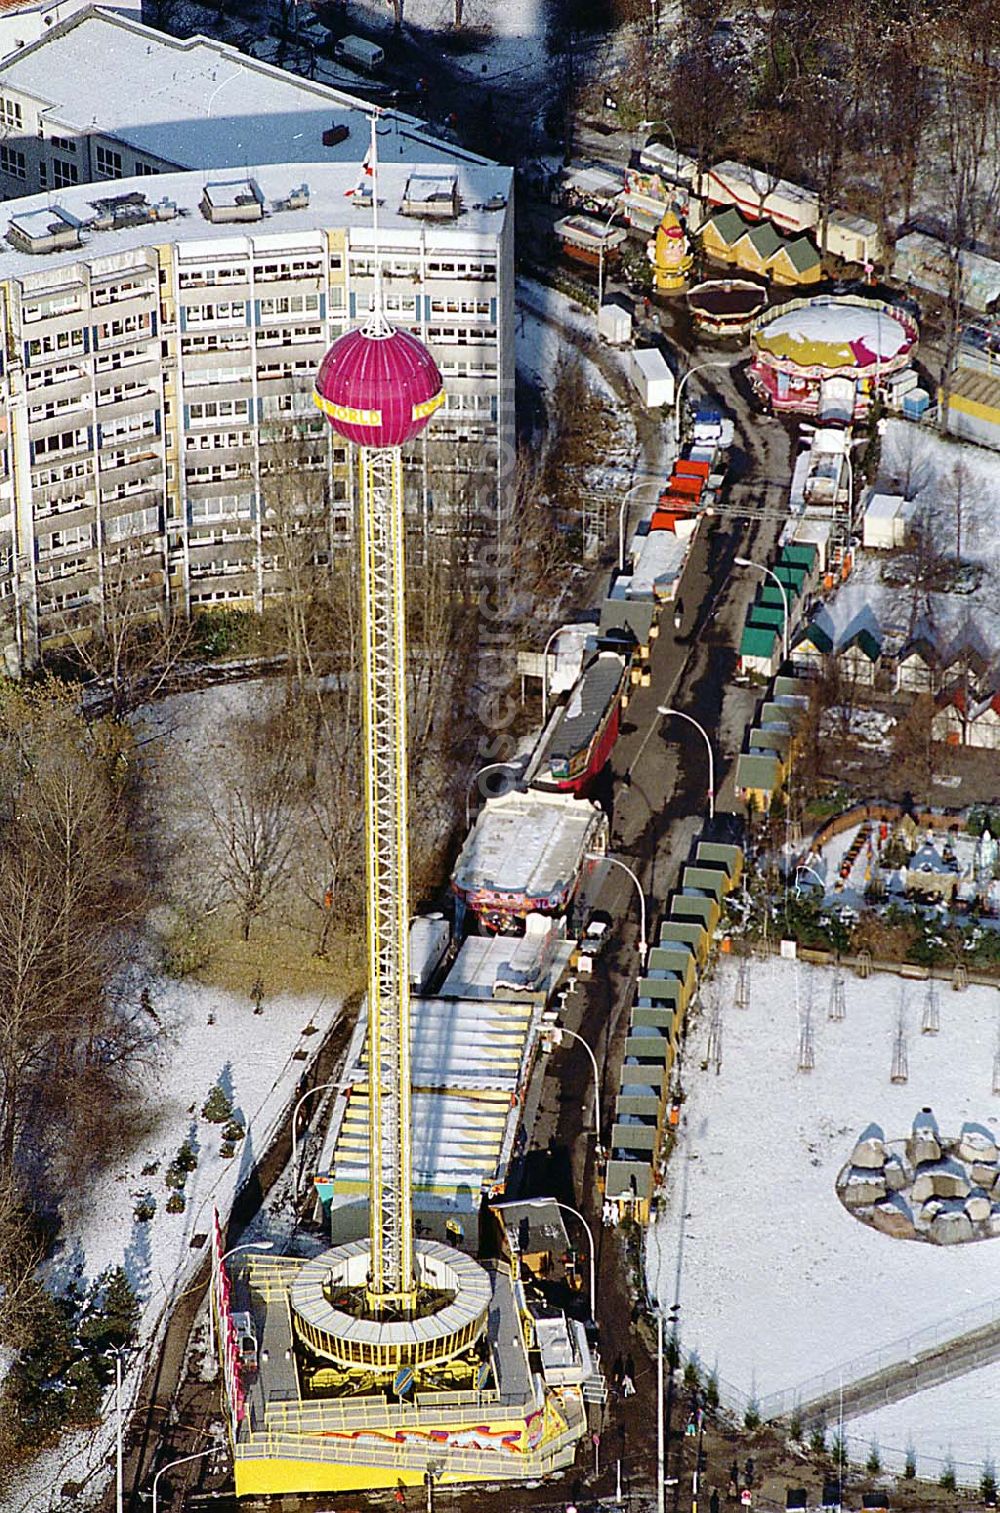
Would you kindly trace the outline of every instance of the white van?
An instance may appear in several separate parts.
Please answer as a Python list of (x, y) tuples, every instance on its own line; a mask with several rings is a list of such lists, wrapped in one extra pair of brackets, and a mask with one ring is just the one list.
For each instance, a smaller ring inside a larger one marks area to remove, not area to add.
[(356, 64), (370, 71), (375, 71), (383, 65), (385, 56), (382, 48), (376, 44), (354, 35), (348, 35), (338, 41), (334, 47), (334, 56), (346, 62)]

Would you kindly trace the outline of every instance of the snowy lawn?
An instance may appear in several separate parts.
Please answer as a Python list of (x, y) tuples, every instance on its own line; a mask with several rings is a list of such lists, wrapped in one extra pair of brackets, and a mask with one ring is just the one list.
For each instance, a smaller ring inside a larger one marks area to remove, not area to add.
[[(700, 1070), (707, 1054), (708, 1012), (692, 1029), (688, 1048), (681, 1136), (669, 1170), (665, 1207), (649, 1234), (647, 1263), (650, 1291), (668, 1306), (679, 1301), (681, 1346), (719, 1374), (724, 1398), (727, 1385), (767, 1409), (767, 1396), (785, 1389), (804, 1389), (821, 1371), (860, 1376), (859, 1358), (887, 1346), (892, 1360), (911, 1354), (909, 1336), (977, 1307), (1000, 1306), (1000, 1238), (947, 1249), (891, 1239), (851, 1218), (836, 1197), (835, 1180), (863, 1127), (877, 1121), (891, 1140), (906, 1136), (920, 1107), (931, 1105), (943, 1134), (956, 1134), (965, 1119), (1000, 1127), (1000, 1100), (991, 1092), (1000, 995), (987, 987), (942, 993), (938, 1036), (920, 1035), (923, 985), (881, 973), (866, 982), (847, 976), (845, 1020), (828, 1020), (832, 972), (774, 958), (752, 964), (750, 1008), (734, 1008), (735, 964), (726, 959), (703, 996), (722, 1005), (722, 1072)], [(904, 1086), (890, 1083), (894, 1034), (902, 1001), (907, 1027), (909, 1078)], [(815, 1065), (810, 1072), (797, 1071), (802, 1020), (810, 1002)], [(968, 1326), (944, 1328), (945, 1337)]]
[[(166, 1307), (182, 1292), (205, 1255), (210, 1231), (213, 1204), (226, 1219), (237, 1187), (248, 1176), (295, 1095), (298, 1081), (340, 1009), (339, 1000), (323, 995), (265, 998), (260, 1016), (247, 997), (194, 983), (151, 979), (152, 1006), (160, 1025), (160, 1064), (146, 1077), (150, 1104), (156, 1111), (155, 1127), (95, 1185), (82, 1190), (64, 1208), (61, 1239), (46, 1269), (49, 1284), (62, 1289), (77, 1275), (87, 1282), (108, 1266), (123, 1265), (142, 1303), (141, 1346), (127, 1375), (128, 1401), (134, 1400)], [(96, 1493), (108, 1475), (107, 1458), (113, 1443), (111, 1404), (100, 1431), (73, 1435), (44, 1456), (19, 1480), (13, 1499), (3, 1505), (14, 1513), (38, 1509), (59, 1506), (58, 1486), (70, 1479), (89, 1482), (88, 1492)], [(229, 1160), (220, 1156), (221, 1126), (201, 1119), (200, 1110), (212, 1085), (221, 1084), (248, 1133)], [(184, 1213), (168, 1215), (164, 1171), (185, 1139), (191, 1142), (199, 1163), (186, 1180)], [(153, 1219), (143, 1223), (134, 1218), (137, 1201), (147, 1193), (156, 1200)], [(143, 1175), (143, 1169), (156, 1165), (155, 1173)]]
[[(888, 420), (883, 440), (880, 478), (885, 487), (893, 487), (927, 511), (933, 524), (936, 543), (943, 552), (954, 552), (960, 541), (962, 559), (984, 566), (981, 585), (971, 594), (935, 593), (928, 596), (931, 625), (939, 642), (945, 647), (971, 620), (993, 648), (1000, 648), (1000, 530), (1000, 453), (949, 439), (904, 420)], [(900, 641), (906, 638), (911, 607), (909, 594), (880, 581), (888, 553), (870, 550), (859, 554), (855, 573), (829, 603), (837, 626), (844, 629), (867, 602), (873, 608), (883, 631)], [(956, 498), (960, 499), (960, 535)]]
[[(455, 66), (485, 79), (499, 78), (506, 74), (544, 74), (548, 60), (546, 40), (546, 0), (505, 0), (498, 6), (491, 0), (463, 0), (462, 21), (464, 31), (481, 34), (470, 52), (453, 54)], [(433, 32), (452, 27), (455, 19), (455, 0), (403, 0), (403, 25)], [(351, 0), (350, 12), (363, 27), (387, 29), (393, 25), (393, 7), (384, 0)]]
[(914, 1453), (918, 1476), (936, 1481), (949, 1458), (953, 1461), (960, 1485), (976, 1486), (986, 1462), (996, 1462), (1000, 1449), (1000, 1371), (995, 1363), (972, 1372), (959, 1379), (930, 1388), (903, 1401), (851, 1421), (844, 1429), (848, 1457), (863, 1464), (874, 1442), (885, 1470), (903, 1470), (908, 1449)]

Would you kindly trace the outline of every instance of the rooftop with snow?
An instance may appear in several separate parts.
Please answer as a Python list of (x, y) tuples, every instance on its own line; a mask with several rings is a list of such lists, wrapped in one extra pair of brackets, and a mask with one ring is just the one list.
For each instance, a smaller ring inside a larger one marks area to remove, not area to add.
[[(132, 20), (95, 7), (76, 14), (0, 64), (0, 91), (16, 99), (19, 94), (45, 102), (42, 114), (49, 131), (110, 136), (156, 159), (189, 168), (227, 168), (279, 161), (287, 164), (313, 162), (322, 154), (341, 162), (360, 162), (369, 148), (372, 106), (356, 96), (269, 65), (228, 45), (200, 35), (179, 39)], [(474, 155), (440, 141), (418, 119), (391, 109), (380, 114), (380, 156), (387, 161), (428, 161), (440, 158), (479, 161)], [(344, 139), (324, 149), (322, 135), (338, 125), (346, 128)], [(104, 87), (113, 78), (117, 87)]]
[[(27, 277), (52, 267), (163, 243), (196, 243), (191, 254), (203, 258), (211, 241), (225, 241), (227, 252), (245, 237), (287, 233), (289, 237), (335, 227), (352, 227), (353, 243), (373, 242), (370, 201), (354, 195), (361, 172), (358, 162), (316, 162), (291, 166), (275, 165), (215, 177), (208, 186), (201, 171), (79, 185), (61, 191), (55, 207), (50, 192), (7, 203), (6, 224), (0, 207), (0, 227), (8, 239), (0, 244), (0, 277)], [(459, 212), (452, 220), (433, 222), (434, 245), (494, 246), (503, 217), (484, 205), (498, 199), (505, 205), (511, 182), (511, 169), (477, 162), (456, 163)], [(380, 233), (392, 232), (392, 248), (411, 245), (416, 251), (426, 239), (426, 222), (402, 209), (412, 165), (389, 164), (379, 170)], [(261, 216), (243, 223), (209, 220), (203, 206), (208, 188), (213, 206), (232, 203), (249, 188), (260, 195)], [(57, 221), (76, 235), (68, 242), (53, 240), (52, 250), (28, 251), (26, 237), (15, 232), (42, 233)], [(121, 223), (111, 223), (105, 205), (138, 196)]]

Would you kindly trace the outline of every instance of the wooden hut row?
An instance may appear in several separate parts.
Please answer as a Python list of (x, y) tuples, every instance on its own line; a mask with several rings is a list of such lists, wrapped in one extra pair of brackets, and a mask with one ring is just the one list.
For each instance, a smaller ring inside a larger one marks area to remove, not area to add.
[(679, 889), (672, 896), (668, 913), (661, 923), (657, 943), (649, 950), (644, 976), (638, 979), (621, 1073), (605, 1181), (605, 1198), (612, 1200), (640, 1222), (646, 1223), (657, 1178), (657, 1160), (669, 1111), (670, 1076), (677, 1055), (687, 1009), (708, 961), (712, 939), (719, 923), (725, 896), (742, 881), (743, 854), (737, 846), (698, 840), (693, 860), (684, 868)]

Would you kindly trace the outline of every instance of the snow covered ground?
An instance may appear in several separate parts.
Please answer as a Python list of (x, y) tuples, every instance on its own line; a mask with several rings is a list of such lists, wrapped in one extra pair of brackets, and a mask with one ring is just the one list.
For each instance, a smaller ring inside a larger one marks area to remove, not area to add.
[[(944, 438), (929, 429), (895, 418), (887, 423), (882, 445), (881, 479), (892, 483), (931, 518), (940, 550), (954, 553), (959, 540), (956, 495), (961, 497), (961, 554), (964, 560), (982, 564), (985, 570), (981, 585), (973, 594), (937, 593), (929, 596), (932, 625), (940, 642), (946, 646), (970, 618), (992, 645), (1000, 648), (1000, 535), (996, 528), (1000, 508), (1000, 453)], [(910, 610), (908, 593), (881, 583), (881, 572), (887, 556), (884, 552), (870, 551), (859, 554), (856, 571), (830, 604), (839, 630), (845, 628), (866, 602), (873, 607), (883, 630), (905, 636)]]
[[(492, 0), (463, 0), (463, 29), (483, 34), (481, 42), (468, 53), (454, 56), (455, 65), (484, 78), (494, 79), (509, 74), (542, 73), (547, 63), (546, 35), (547, 11), (546, 0), (504, 0), (499, 6)], [(403, 19), (406, 26), (434, 31), (453, 26), (455, 16), (455, 0), (404, 0)], [(390, 28), (393, 23), (393, 7), (384, 0), (351, 0), (349, 13), (367, 28)]]
[(861, 1464), (866, 1461), (873, 1443), (877, 1445), (882, 1466), (885, 1470), (898, 1471), (904, 1468), (908, 1449), (914, 1454), (918, 1476), (936, 1481), (949, 1459), (953, 1462), (960, 1485), (975, 1486), (985, 1465), (1000, 1458), (1000, 1368), (995, 1363), (967, 1374), (958, 1380), (929, 1389), (910, 1398), (849, 1422), (844, 1428), (847, 1457)]
[[(692, 1030), (687, 1056), (686, 1094), (680, 1141), (670, 1167), (665, 1208), (650, 1232), (647, 1259), (650, 1292), (668, 1306), (679, 1301), (681, 1346), (718, 1374), (724, 1399), (755, 1399), (766, 1413), (770, 1395), (806, 1396), (819, 1373), (861, 1375), (863, 1358), (878, 1350), (886, 1360), (908, 1359), (922, 1330), (946, 1338), (963, 1331), (962, 1314), (1000, 1311), (1000, 1240), (947, 1248), (890, 1239), (852, 1218), (836, 1198), (835, 1179), (862, 1128), (875, 1120), (890, 1139), (904, 1137), (921, 1106), (931, 1105), (945, 1134), (969, 1119), (1000, 1126), (1000, 1101), (991, 1091), (1000, 999), (994, 989), (942, 993), (939, 1035), (920, 1035), (923, 986), (880, 973), (866, 982), (847, 977), (845, 1020), (829, 1020), (830, 971), (776, 958), (752, 966), (750, 1007), (733, 1008), (735, 965), (726, 959), (702, 996), (722, 1005), (722, 1072), (699, 1070), (707, 1058), (708, 1012)], [(909, 1077), (903, 1085), (890, 1083), (893, 1041), (901, 1005), (907, 1026)], [(803, 1022), (809, 1004), (815, 1064), (810, 1072), (797, 1071)], [(937, 1418), (932, 1406), (927, 1423), (940, 1422), (939, 1452), (945, 1454), (953, 1423), (950, 1407)], [(943, 1404), (972, 1388), (959, 1382), (938, 1390)], [(929, 1455), (933, 1449), (927, 1431), (920, 1440)], [(847, 1433), (870, 1435), (860, 1422)]]
[[(604, 455), (599, 465), (588, 470), (587, 485), (595, 490), (619, 494), (629, 487), (634, 475), (637, 456), (636, 428), (630, 412), (599, 365), (563, 333), (571, 330), (597, 346), (596, 317), (563, 294), (533, 280), (520, 280), (515, 330), (516, 362), (519, 370), (534, 381), (550, 399), (561, 359), (579, 357), (583, 364), (588, 386), (614, 410), (613, 422), (604, 439)], [(625, 377), (627, 372), (624, 356), (602, 345), (602, 356)]]
[[(210, 1234), (213, 1204), (226, 1216), (237, 1188), (248, 1176), (295, 1094), (298, 1080), (340, 1009), (339, 1000), (325, 995), (264, 999), (262, 1014), (256, 1016), (250, 999), (191, 982), (151, 979), (152, 1006), (160, 1025), (158, 1067), (148, 1075), (149, 1100), (158, 1109), (155, 1127), (126, 1157), (108, 1169), (98, 1186), (82, 1189), (65, 1209), (60, 1243), (47, 1267), (48, 1280), (63, 1287), (77, 1271), (88, 1281), (110, 1265), (123, 1265), (142, 1302), (141, 1345), (126, 1379), (128, 1400), (133, 1401), (166, 1307), (183, 1291), (206, 1252), (194, 1237)], [(106, 1476), (113, 1429), (110, 1414), (99, 1432), (74, 1435), (40, 1458), (19, 1481), (4, 1508), (16, 1513), (46, 1509), (60, 1505), (58, 1487), (70, 1479), (87, 1481), (95, 1493)], [(220, 1156), (221, 1128), (198, 1117), (208, 1091), (220, 1081), (248, 1132), (230, 1160)], [(199, 1156), (197, 1168), (187, 1177), (185, 1212), (168, 1215), (164, 1170), (186, 1138)], [(137, 1200), (147, 1193), (156, 1198), (156, 1215), (145, 1224), (133, 1218)], [(143, 1168), (155, 1164), (157, 1172), (143, 1176)]]

